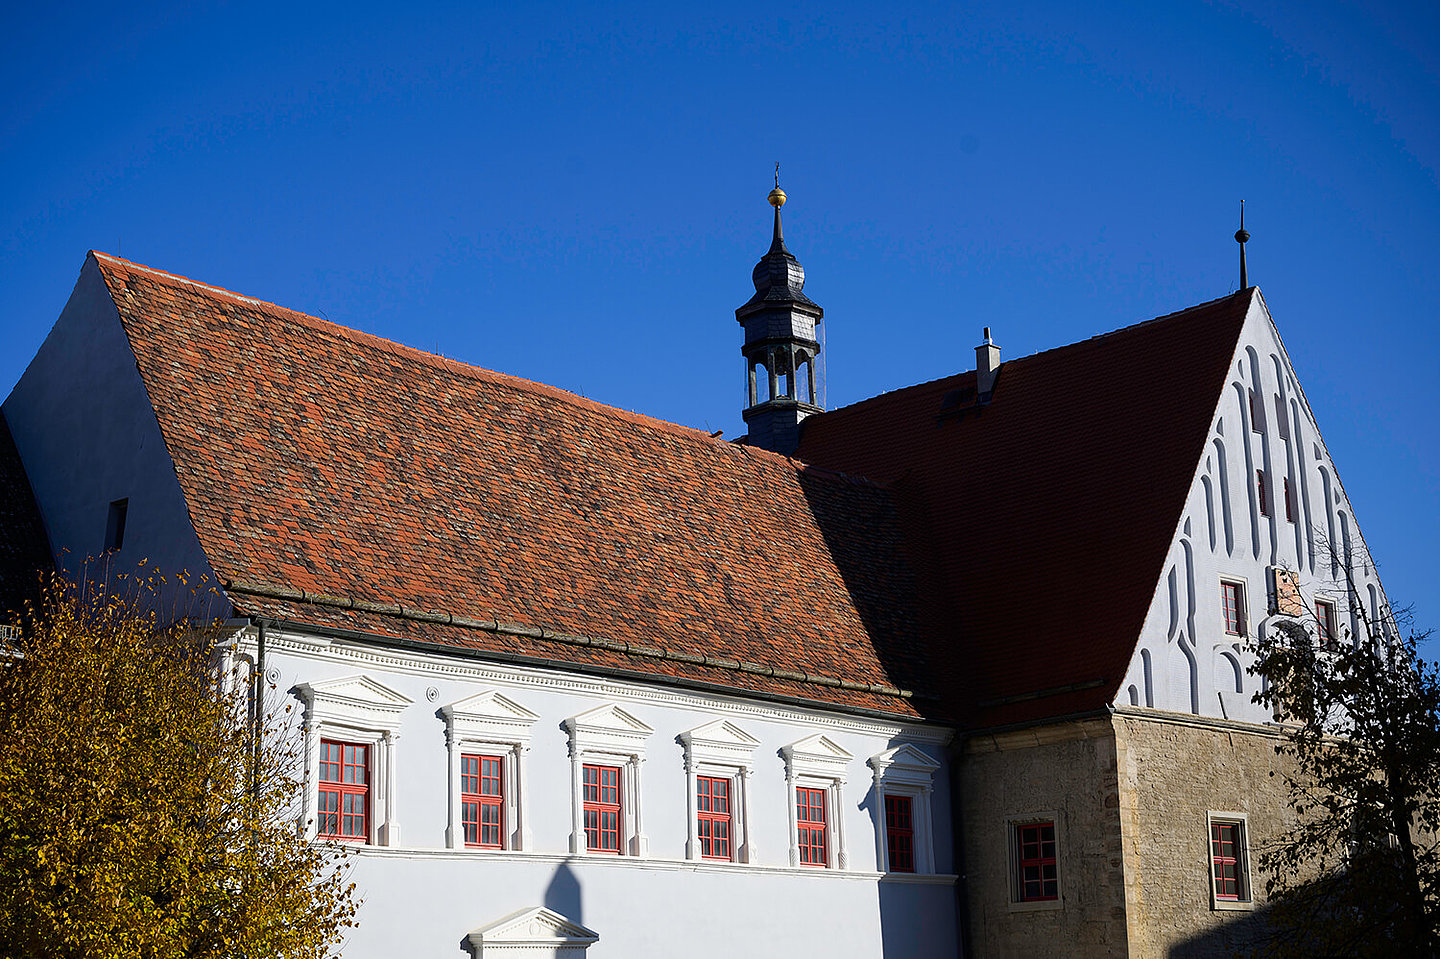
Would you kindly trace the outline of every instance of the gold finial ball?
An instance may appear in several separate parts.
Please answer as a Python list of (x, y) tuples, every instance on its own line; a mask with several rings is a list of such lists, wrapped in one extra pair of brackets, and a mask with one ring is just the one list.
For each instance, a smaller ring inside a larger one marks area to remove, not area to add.
[(787, 199), (786, 195), (777, 185), (769, 194), (767, 199), (770, 204), (778, 209), (784, 205)]

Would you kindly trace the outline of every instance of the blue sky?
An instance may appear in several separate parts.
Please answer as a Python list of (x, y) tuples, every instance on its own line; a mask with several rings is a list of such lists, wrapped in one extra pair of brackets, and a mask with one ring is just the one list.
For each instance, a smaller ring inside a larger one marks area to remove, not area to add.
[(488, 368), (510, 372), (683, 424), (739, 435), (743, 374), (733, 310), (750, 295), (749, 271), (768, 243), (771, 164), (782, 161), (787, 240), (808, 271), (807, 292), (826, 309), (829, 406), (969, 368), (981, 326), (990, 325), (1009, 358), (1056, 346), (1222, 295), (1237, 286), (1237, 201), (1246, 199), (1251, 280), (1264, 290), (1392, 599), (1415, 605), (1419, 625), (1440, 625), (1440, 308), (1440, 7), (1417, 4), (1128, 4), (1093, 12), (1077, 5), (731, 4), (712, 14), (685, 5), (251, 4), (10, 4), (0, 16), (0, 242), (0, 396), (9, 391), (55, 319), (90, 247), (216, 284)]

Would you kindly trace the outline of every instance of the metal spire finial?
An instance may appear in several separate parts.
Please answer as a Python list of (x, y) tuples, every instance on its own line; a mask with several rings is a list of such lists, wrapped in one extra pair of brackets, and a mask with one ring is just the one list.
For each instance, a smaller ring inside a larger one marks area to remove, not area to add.
[(1240, 229), (1233, 235), (1240, 247), (1240, 290), (1248, 289), (1248, 282), (1245, 249), (1246, 242), (1250, 239), (1250, 234), (1244, 229), (1244, 202), (1242, 199), (1240, 213)]
[(783, 236), (781, 224), (780, 208), (784, 205), (787, 199), (786, 194), (779, 187), (778, 181), (779, 161), (775, 163), (775, 186), (767, 197), (768, 201), (774, 208), (774, 228), (772, 242), (772, 250), (778, 247), (783, 250)]

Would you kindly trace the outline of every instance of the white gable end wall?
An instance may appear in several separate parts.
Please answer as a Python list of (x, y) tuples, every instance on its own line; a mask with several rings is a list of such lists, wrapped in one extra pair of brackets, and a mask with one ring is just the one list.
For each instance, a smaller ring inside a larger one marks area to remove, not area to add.
[[(28, 476), (52, 546), (62, 568), (77, 577), (89, 559), (92, 577), (135, 572), (139, 561), (169, 574), (184, 570), (192, 583), (214, 577), (191, 523), (185, 499), (114, 302), (93, 258), (87, 258), (71, 297), (34, 359), (2, 407)], [(129, 501), (122, 548), (97, 560), (104, 552), (110, 504), (121, 499)], [(172, 611), (181, 589), (171, 577), (160, 608)]]
[[(1250, 700), (1259, 686), (1246, 645), (1276, 620), (1272, 570), (1293, 571), (1312, 631), (1316, 598), (1334, 602), (1339, 639), (1346, 643), (1366, 631), (1360, 616), (1353, 614), (1346, 572), (1355, 585), (1354, 598), (1369, 617), (1385, 610), (1384, 592), (1356, 524), (1353, 512), (1269, 312), (1257, 291), (1251, 302), (1205, 447), (1128, 673), (1117, 694), (1116, 705), (1145, 707), (1234, 720), (1266, 722), (1270, 714)], [(1241, 635), (1228, 633), (1222, 600), (1222, 582), (1233, 584), (1244, 597)]]

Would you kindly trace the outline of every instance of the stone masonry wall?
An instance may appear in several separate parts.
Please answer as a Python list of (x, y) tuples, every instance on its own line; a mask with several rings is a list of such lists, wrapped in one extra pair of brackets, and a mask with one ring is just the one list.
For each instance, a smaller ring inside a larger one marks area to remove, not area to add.
[[(1127, 868), (1124, 887), (1131, 957), (1229, 956), (1254, 942), (1263, 913), (1265, 877), (1258, 868), (1258, 854), (1270, 840), (1293, 823), (1273, 730), (1253, 725), (1148, 710), (1116, 713), (1114, 720), (1119, 777), (1120, 818)], [(1248, 830), (1250, 903), (1215, 905), (1212, 894), (1207, 814), (1213, 812), (1245, 813)]]
[[(1062, 955), (1084, 959), (1127, 956), (1124, 866), (1121, 841), (1120, 804), (1114, 731), (1107, 717), (969, 738), (960, 768), (965, 882), (969, 916), (969, 959)], [(1054, 813), (1056, 819), (1060, 894), (1057, 908), (1013, 903), (1009, 820), (1041, 813)]]

